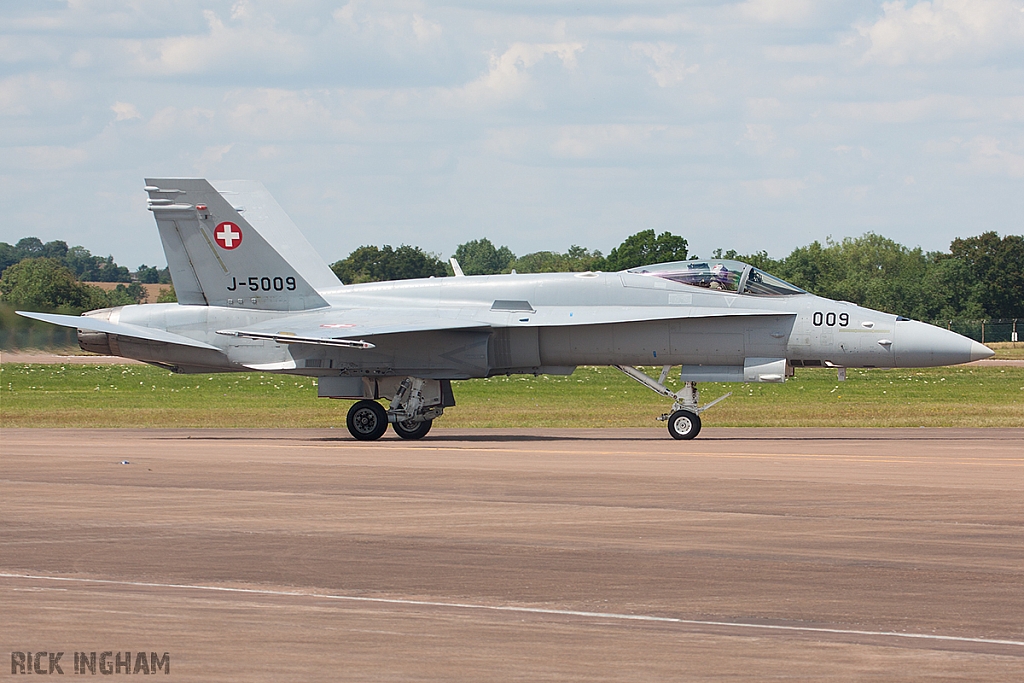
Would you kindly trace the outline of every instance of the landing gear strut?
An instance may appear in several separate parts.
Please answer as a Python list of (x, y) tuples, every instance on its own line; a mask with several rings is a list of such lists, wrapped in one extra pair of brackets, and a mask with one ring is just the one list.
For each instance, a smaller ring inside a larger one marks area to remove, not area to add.
[(392, 401), (388, 416), (396, 435), (404, 439), (421, 439), (430, 431), (432, 420), (443, 412), (443, 406), (437, 405), (430, 407), (425, 407), (424, 386), (425, 382), (421, 379), (409, 377), (402, 381)]
[(664, 385), (672, 366), (663, 366), (660, 378), (655, 380), (633, 366), (613, 366), (645, 386), (662, 395), (673, 399), (673, 408), (671, 414), (663, 414), (657, 420), (668, 422), (668, 431), (673, 438), (680, 440), (687, 440), (695, 438), (701, 430), (701, 420), (699, 415), (726, 398), (732, 396), (730, 392), (703, 406), (699, 406), (699, 393), (696, 386), (696, 382), (686, 381), (683, 388), (678, 392), (673, 392)]
[[(434, 394), (430, 392), (431, 388), (424, 379), (407, 377), (398, 385), (388, 410), (376, 401), (366, 399), (358, 401), (350, 408), (347, 418), (347, 426), (352, 436), (359, 440), (369, 441), (381, 438), (390, 423), (398, 436), (404, 439), (421, 439), (430, 431), (432, 420), (444, 413), (445, 400), (440, 385), (435, 381)], [(455, 405), (451, 397), (447, 405)]]

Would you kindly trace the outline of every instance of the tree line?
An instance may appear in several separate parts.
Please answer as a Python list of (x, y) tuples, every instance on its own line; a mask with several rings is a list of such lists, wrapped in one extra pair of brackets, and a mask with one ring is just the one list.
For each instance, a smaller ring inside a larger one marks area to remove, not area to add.
[[(999, 318), (1024, 318), (1024, 236), (986, 232), (978, 236), (954, 239), (947, 252), (924, 252), (873, 233), (836, 242), (829, 239), (794, 249), (788, 256), (776, 260), (763, 251), (747, 255), (716, 249), (711, 258), (745, 261), (813, 293), (920, 320)], [(111, 259), (94, 256), (82, 247), (68, 247), (63, 241), (44, 243), (35, 238), (25, 238), (13, 246), (0, 242), (0, 294), (9, 304), (39, 310), (79, 311), (142, 300), (130, 289), (138, 283), (170, 281), (166, 270), (142, 265), (133, 273)], [(612, 272), (654, 263), (692, 259), (685, 237), (646, 229), (628, 237), (606, 255), (574, 244), (566, 252), (540, 251), (517, 256), (506, 246), (495, 246), (487, 237), (457, 245), (454, 255), (466, 275), (486, 274), (600, 271)], [(364, 245), (330, 266), (344, 284), (454, 275), (449, 263), (419, 247), (404, 244), (397, 247)], [(110, 293), (82, 284), (84, 280), (126, 283)]]
[[(0, 241), (0, 297), (11, 305), (32, 310), (77, 313), (98, 308), (139, 303), (147, 299), (146, 290), (140, 285), (166, 283), (171, 291), (169, 271), (142, 264), (134, 273), (114, 262), (113, 256), (102, 257), (94, 255), (83, 246), (69, 246), (65, 241), (57, 240), (45, 243), (35, 237), (25, 237), (13, 245)], [(87, 282), (118, 283), (114, 289), (107, 291)], [(175, 300), (172, 295), (161, 299)]]
[[(454, 255), (465, 275), (499, 274), (515, 272), (526, 273), (603, 271), (611, 272), (653, 263), (686, 260), (688, 253), (687, 239), (667, 232), (657, 235), (654, 230), (645, 230), (628, 237), (606, 257), (599, 251), (573, 245), (564, 253), (552, 251), (537, 251), (518, 257), (506, 246), (496, 247), (487, 237), (457, 245)], [(347, 257), (330, 265), (333, 271), (346, 284), (427, 277), (441, 277), (454, 275), (451, 265), (437, 255), (428, 253), (419, 247), (401, 244), (397, 249), (385, 244), (381, 248), (370, 245), (357, 248)]]
[(890, 239), (871, 233), (837, 242), (827, 239), (824, 245), (817, 241), (794, 250), (785, 258), (773, 259), (765, 252), (748, 255), (717, 251), (715, 255), (725, 258), (736, 257), (784, 279), (812, 293), (919, 320), (932, 321), (959, 319), (1008, 319), (1024, 317), (1024, 236), (1010, 235), (1001, 238), (996, 232), (986, 232), (978, 236), (953, 239), (948, 252), (925, 252), (919, 248), (910, 249)]
[[(912, 249), (874, 233), (835, 242), (830, 239), (796, 248), (785, 258), (775, 259), (763, 251), (747, 255), (716, 249), (711, 258), (733, 259), (749, 263), (815, 294), (921, 320), (1000, 318), (1024, 318), (1024, 236), (986, 232), (978, 236), (954, 239), (948, 252), (925, 252), (918, 247)], [(517, 256), (506, 246), (497, 247), (486, 238), (458, 245), (454, 255), (466, 275), (478, 274), (601, 271), (612, 272), (649, 264), (692, 259), (685, 237), (647, 230), (631, 235), (607, 255), (574, 245), (565, 252), (543, 251)], [(451, 265), (417, 247), (406, 245), (396, 247), (362, 246), (331, 266), (342, 282), (352, 283), (452, 275)]]

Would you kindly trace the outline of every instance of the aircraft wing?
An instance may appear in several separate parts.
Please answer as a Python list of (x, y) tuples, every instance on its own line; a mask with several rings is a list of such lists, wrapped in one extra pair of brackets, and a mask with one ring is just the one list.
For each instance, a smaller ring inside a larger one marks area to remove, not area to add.
[(219, 351), (217, 347), (197, 340), (160, 329), (128, 324), (112, 323), (108, 321), (87, 316), (75, 316), (32, 312), (16, 311), (21, 316), (53, 324), (85, 330), (100, 332), (139, 339)]
[(373, 344), (362, 340), (363, 337), (398, 333), (480, 328), (491, 326), (487, 321), (457, 318), (460, 309), (427, 311), (420, 309), (389, 308), (384, 310), (356, 309), (333, 313), (306, 314), (276, 319), (242, 329), (216, 330), (221, 335), (271, 340), (280, 343), (307, 344), (360, 348), (374, 348)]

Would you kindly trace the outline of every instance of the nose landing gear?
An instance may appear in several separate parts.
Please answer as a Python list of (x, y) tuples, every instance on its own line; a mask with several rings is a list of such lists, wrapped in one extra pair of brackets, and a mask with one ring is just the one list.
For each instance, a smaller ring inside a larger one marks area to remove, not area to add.
[(659, 394), (673, 399), (673, 408), (671, 413), (664, 414), (657, 418), (660, 421), (667, 421), (669, 434), (675, 439), (686, 440), (695, 438), (701, 430), (700, 414), (730, 396), (732, 391), (703, 406), (699, 406), (699, 394), (695, 382), (687, 381), (679, 392), (673, 392), (664, 385), (672, 366), (663, 366), (660, 378), (655, 380), (633, 366), (622, 366), (616, 365), (615, 368)]
[(681, 440), (694, 439), (701, 429), (701, 420), (697, 413), (687, 410), (682, 409), (674, 411), (667, 419), (669, 433), (674, 439)]

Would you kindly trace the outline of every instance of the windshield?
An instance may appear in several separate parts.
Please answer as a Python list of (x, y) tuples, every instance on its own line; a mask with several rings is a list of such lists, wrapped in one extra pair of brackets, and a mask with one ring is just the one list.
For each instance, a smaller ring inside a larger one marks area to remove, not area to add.
[(715, 259), (673, 262), (639, 267), (629, 270), (628, 272), (659, 277), (683, 284), (716, 290), (763, 296), (772, 296), (802, 294), (806, 292), (797, 287), (776, 277), (742, 262), (730, 260)]

